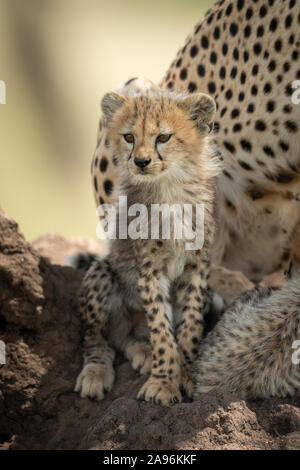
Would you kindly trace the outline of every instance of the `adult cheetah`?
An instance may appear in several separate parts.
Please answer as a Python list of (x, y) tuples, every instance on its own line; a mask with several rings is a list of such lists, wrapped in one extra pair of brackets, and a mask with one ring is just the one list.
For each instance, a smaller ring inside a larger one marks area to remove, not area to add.
[[(292, 253), (299, 259), (299, 248), (295, 240), (300, 221), (300, 137), (300, 105), (293, 104), (293, 84), (300, 76), (300, 2), (295, 0), (221, 0), (209, 11), (186, 40), (160, 84), (163, 89), (176, 90), (191, 93), (202, 91), (208, 93), (215, 99), (217, 107), (214, 135), (223, 169), (218, 181), (217, 196), (218, 222), (217, 238), (214, 249), (214, 262), (230, 269), (240, 270), (253, 281), (258, 281), (268, 274), (287, 267)], [(119, 179), (118, 156), (113, 154), (102, 120), (99, 127), (97, 146), (92, 164), (92, 174), (96, 204), (115, 201), (118, 193)], [(131, 78), (120, 91), (125, 94), (127, 89), (154, 86)]]

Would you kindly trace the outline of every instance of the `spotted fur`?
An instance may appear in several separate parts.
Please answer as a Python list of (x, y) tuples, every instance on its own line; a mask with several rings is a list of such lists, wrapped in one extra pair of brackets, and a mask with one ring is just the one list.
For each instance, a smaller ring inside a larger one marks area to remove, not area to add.
[[(210, 94), (216, 100), (217, 108), (214, 137), (219, 150), (219, 158), (223, 164), (223, 171), (218, 179), (217, 192), (218, 224), (217, 238), (214, 247), (214, 262), (230, 269), (239, 270), (252, 280), (259, 281), (266, 275), (289, 266), (293, 249), (295, 228), (300, 219), (299, 199), (300, 189), (300, 106), (292, 103), (293, 81), (300, 79), (300, 3), (295, 0), (225, 0), (217, 3), (196, 26), (175, 58), (160, 85), (163, 89), (176, 90), (191, 93), (202, 91)], [(107, 138), (105, 126), (101, 120), (97, 147), (92, 165), (92, 175), (97, 205), (114, 200), (118, 192), (119, 182), (118, 156), (113, 151)], [(125, 95), (134, 89), (151, 88), (155, 85), (134, 77), (118, 90)]]
[[(188, 93), (203, 91), (215, 98), (217, 108), (213, 137), (223, 169), (217, 180), (217, 228), (213, 252), (213, 261), (230, 269), (240, 270), (253, 281), (259, 281), (267, 274), (289, 267), (292, 273), (300, 262), (300, 196), (300, 105), (292, 104), (293, 80), (300, 80), (300, 4), (295, 0), (222, 0), (217, 3), (196, 26), (175, 58), (160, 84), (161, 89), (176, 90)], [(255, 291), (238, 301), (224, 316), (220, 323), (201, 345), (200, 356), (196, 363), (196, 397), (215, 386), (227, 385), (245, 396), (287, 395), (299, 387), (299, 367), (291, 364), (291, 344), (293, 339), (299, 339), (299, 275), (282, 291), (269, 298), (269, 291)], [(99, 128), (97, 146), (92, 164), (92, 174), (96, 205), (115, 201), (120, 190), (120, 159), (111, 144), (106, 124), (102, 118)], [(149, 81), (133, 78), (121, 86), (118, 91), (125, 96), (141, 91), (155, 90), (156, 86)], [(146, 358), (143, 346), (139, 354), (130, 353), (128, 358), (138, 357), (142, 368)], [(109, 379), (113, 378), (112, 357), (104, 348), (110, 369)], [(111, 387), (110, 382), (100, 369), (100, 379)], [(131, 351), (136, 347), (134, 341)]]
[(197, 383), (194, 396), (195, 400), (203, 393), (207, 392), (216, 387), (227, 387), (237, 393), (240, 397), (251, 398), (276, 396), (283, 397), (291, 395), (300, 388), (300, 285), (298, 279), (289, 281), (288, 286), (271, 296), (271, 290), (267, 288), (262, 288), (246, 293), (229, 308), (215, 327), (202, 342), (199, 351), (199, 357), (194, 366)]
[[(139, 226), (151, 226), (151, 204), (178, 204), (182, 209), (184, 204), (189, 204), (193, 207), (201, 203), (204, 208), (204, 246), (191, 249), (186, 248), (187, 238), (174, 239), (174, 219), (171, 219), (170, 239), (163, 238), (160, 221), (156, 239), (135, 239), (118, 237), (110, 241), (109, 255), (101, 259), (96, 260), (84, 278), (81, 294), (81, 309), (85, 325), (84, 354), (84, 367), (77, 380), (75, 390), (80, 392), (81, 396), (102, 399), (105, 391), (111, 389), (114, 379), (113, 359), (115, 349), (120, 349), (131, 362), (134, 369), (150, 375), (137, 397), (167, 406), (182, 399), (180, 388), (184, 389), (188, 396), (192, 396), (194, 385), (190, 370), (197, 355), (204, 328), (204, 319), (214, 228), (214, 180), (219, 171), (219, 166), (214, 156), (214, 148), (209, 136), (215, 112), (214, 100), (201, 92), (190, 96), (151, 88), (140, 93), (127, 93), (126, 96), (115, 93), (106, 94), (102, 101), (103, 119), (106, 131), (105, 138), (114, 155), (118, 155), (120, 182), (119, 194), (127, 197), (127, 206), (132, 207), (134, 203), (144, 204), (149, 212), (140, 219)], [(123, 215), (123, 207), (116, 205), (118, 215)], [(161, 142), (158, 136), (170, 136)], [(193, 213), (193, 224), (197, 223)]]

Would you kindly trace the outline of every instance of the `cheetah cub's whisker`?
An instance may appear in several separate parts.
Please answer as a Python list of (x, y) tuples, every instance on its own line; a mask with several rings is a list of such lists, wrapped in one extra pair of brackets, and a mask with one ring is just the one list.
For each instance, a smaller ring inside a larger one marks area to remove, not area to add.
[(191, 397), (195, 385), (190, 374), (191, 365), (196, 358), (203, 331), (203, 316), (207, 300), (207, 284), (210, 266), (210, 254), (214, 231), (214, 180), (219, 171), (209, 134), (215, 113), (215, 104), (212, 98), (202, 93), (187, 96), (182, 94), (156, 89), (124, 96), (114, 93), (107, 93), (102, 100), (102, 109), (107, 128), (110, 145), (118, 159), (121, 178), (121, 194), (126, 195), (129, 207), (136, 203), (143, 204), (148, 208), (153, 204), (204, 205), (204, 243), (201, 249), (185, 250), (186, 238), (178, 239), (150, 239), (110, 239), (109, 255), (95, 262), (85, 276), (80, 295), (80, 304), (85, 326), (84, 351), (84, 367), (77, 380), (75, 389), (84, 397), (103, 399), (105, 391), (112, 389), (114, 378), (113, 362), (116, 349), (122, 351), (137, 372), (150, 375), (138, 394), (138, 398), (166, 406), (182, 401), (181, 388)]

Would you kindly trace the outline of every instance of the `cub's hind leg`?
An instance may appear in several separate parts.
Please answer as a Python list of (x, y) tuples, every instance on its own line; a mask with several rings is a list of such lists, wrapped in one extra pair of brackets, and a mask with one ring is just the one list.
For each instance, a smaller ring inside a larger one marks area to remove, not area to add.
[(87, 397), (102, 400), (106, 391), (110, 391), (113, 385), (115, 376), (113, 365), (115, 355), (115, 351), (109, 346), (107, 341), (108, 325), (110, 311), (109, 298), (111, 294), (113, 285), (113, 280), (108, 261), (102, 260), (92, 265), (87, 273), (83, 281), (80, 294), (80, 308), (84, 324), (85, 331), (84, 338), (84, 366), (76, 381), (75, 391), (80, 393), (81, 397)]
[(150, 343), (145, 341), (139, 340), (132, 336), (128, 336), (125, 346), (123, 351), (125, 356), (130, 362), (134, 370), (138, 372), (142, 375), (146, 375), (150, 373), (152, 364), (152, 348)]
[[(151, 370), (152, 358), (152, 349), (149, 340), (149, 330), (146, 323), (145, 314), (140, 302), (137, 301), (137, 291), (132, 297), (129, 302), (123, 283), (123, 290), (124, 292), (121, 305), (115, 310), (116, 314), (112, 315), (110, 321), (111, 329), (110, 340), (112, 345), (118, 350), (123, 353), (125, 357), (129, 360), (133, 369), (142, 375), (148, 374)], [(115, 302), (118, 293), (114, 292), (112, 301)], [(122, 316), (120, 316), (120, 311), (123, 306)]]
[(136, 295), (132, 298), (128, 307), (133, 324), (133, 329), (132, 334), (128, 337), (126, 339), (123, 350), (125, 357), (131, 362), (133, 369), (142, 375), (146, 375), (150, 373), (152, 365), (152, 348), (150, 341), (149, 329), (147, 324), (146, 315), (137, 289)]

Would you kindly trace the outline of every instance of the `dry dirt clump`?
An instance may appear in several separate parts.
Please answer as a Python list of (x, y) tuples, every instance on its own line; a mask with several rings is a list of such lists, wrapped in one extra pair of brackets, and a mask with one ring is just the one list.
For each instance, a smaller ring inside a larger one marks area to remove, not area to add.
[(253, 401), (242, 401), (225, 390), (217, 390), (210, 392), (194, 403), (188, 402), (166, 409), (136, 400), (137, 391), (145, 379), (137, 375), (121, 357), (117, 358), (117, 378), (113, 390), (104, 401), (99, 403), (81, 399), (73, 391), (74, 382), (81, 367), (81, 328), (76, 299), (82, 276), (80, 272), (62, 265), (66, 256), (79, 250), (91, 251), (98, 249), (99, 244), (88, 239), (67, 239), (54, 235), (45, 235), (31, 245), (25, 241), (16, 223), (0, 211), (0, 338), (6, 343), (6, 364), (0, 367), (0, 448), (5, 449), (232, 449), (300, 449), (300, 392), (294, 398)]

